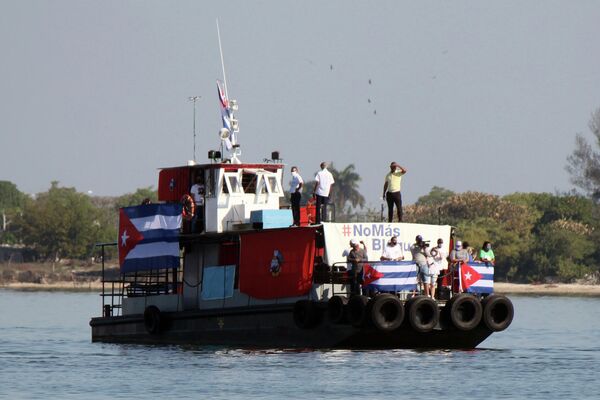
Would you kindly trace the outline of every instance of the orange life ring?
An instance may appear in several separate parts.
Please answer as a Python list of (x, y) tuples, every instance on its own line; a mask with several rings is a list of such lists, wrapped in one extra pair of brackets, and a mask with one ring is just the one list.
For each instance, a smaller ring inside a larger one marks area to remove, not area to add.
[(188, 221), (193, 219), (192, 218), (194, 217), (195, 213), (195, 203), (192, 197), (188, 194), (184, 194), (181, 199), (181, 202), (183, 206), (182, 215), (184, 219)]

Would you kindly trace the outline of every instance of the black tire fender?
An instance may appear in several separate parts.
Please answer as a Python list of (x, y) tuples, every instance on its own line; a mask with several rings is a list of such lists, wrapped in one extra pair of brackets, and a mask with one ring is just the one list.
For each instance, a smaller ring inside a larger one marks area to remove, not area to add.
[(318, 324), (320, 315), (320, 311), (312, 301), (308, 300), (299, 300), (294, 304), (293, 313), (293, 318), (295, 323), (298, 328), (303, 329), (309, 329), (314, 327)]
[(367, 306), (369, 302), (369, 298), (365, 296), (360, 295), (356, 295), (351, 297), (348, 302), (346, 310), (347, 310), (346, 316), (348, 320), (353, 326), (358, 327), (364, 326), (366, 324), (368, 315)]
[(512, 302), (507, 297), (500, 295), (493, 294), (482, 300), (483, 312), (482, 321), (489, 329), (496, 332), (504, 330), (511, 324), (514, 316), (514, 308)]
[(156, 334), (160, 333), (163, 320), (161, 313), (159, 308), (153, 305), (146, 307), (144, 314), (144, 325), (147, 332), (151, 334)]
[(439, 311), (437, 303), (432, 299), (426, 296), (419, 295), (410, 299), (406, 304), (408, 321), (413, 329), (418, 332), (423, 333), (431, 331), (439, 323)]
[(404, 319), (405, 313), (404, 307), (401, 301), (395, 296), (391, 294), (379, 294), (372, 300), (372, 304), (370, 308), (371, 319), (375, 327), (384, 332), (390, 332), (400, 327)]
[(477, 327), (481, 320), (482, 316), (482, 306), (478, 298), (472, 295), (462, 293), (451, 298), (447, 303), (443, 311), (447, 321), (448, 319), (457, 330), (468, 331)]
[(330, 321), (335, 324), (340, 324), (346, 321), (346, 306), (348, 302), (348, 298), (343, 296), (332, 296), (328, 301), (328, 316)]

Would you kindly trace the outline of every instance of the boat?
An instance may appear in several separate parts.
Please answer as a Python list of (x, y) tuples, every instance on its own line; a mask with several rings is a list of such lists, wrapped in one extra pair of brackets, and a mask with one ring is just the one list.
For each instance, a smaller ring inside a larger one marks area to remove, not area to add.
[[(478, 263), (445, 266), (435, 299), (421, 294), (416, 265), (411, 259), (409, 248), (416, 234), (433, 241), (441, 237), (452, 248), (454, 233), (452, 226), (402, 223), (336, 221), (335, 212), (328, 213), (320, 224), (314, 224), (315, 206), (310, 202), (301, 209), (301, 226), (293, 226), (291, 210), (280, 202), (284, 195), (284, 165), (277, 151), (260, 163), (243, 163), (237, 137), (239, 125), (234, 115), (238, 103), (228, 100), (226, 87), (217, 81), (224, 127), (219, 131), (221, 150), (208, 151), (208, 163), (189, 162), (185, 165), (161, 168), (158, 175), (158, 203), (126, 207), (120, 210), (118, 242), (101, 244), (103, 270), (100, 314), (90, 320), (92, 342), (216, 345), (257, 348), (310, 348), (385, 349), (406, 348), (473, 349), (494, 332), (503, 331), (511, 324), (514, 313), (512, 302), (506, 297), (493, 293), (493, 265)], [(346, 257), (350, 238), (364, 242), (369, 256), (363, 267), (376, 278), (363, 282), (363, 294), (352, 294)], [(381, 251), (392, 236), (397, 237), (406, 257), (404, 261), (380, 262)], [(111, 246), (118, 246), (120, 270), (117, 279), (110, 277), (105, 268), (105, 250)], [(480, 283), (467, 286), (463, 277), (474, 278)]]
[[(99, 342), (185, 344), (281, 348), (450, 348), (473, 349), (494, 332), (506, 329), (511, 323), (514, 311), (510, 300), (487, 289), (487, 293), (459, 293), (453, 282), (441, 283), (436, 300), (420, 295), (416, 278), (416, 265), (410, 260), (391, 263), (378, 261), (382, 246), (394, 234), (406, 250), (416, 233), (430, 239), (444, 238), (446, 243), (452, 243), (453, 228), (449, 226), (374, 222), (368, 223), (326, 222), (316, 225), (310, 223), (315, 210), (310, 205), (303, 208), (301, 226), (292, 226), (291, 209), (280, 209), (279, 200), (283, 195), (282, 184), (284, 165), (276, 162), (257, 164), (215, 162), (207, 164), (160, 169), (158, 186), (160, 203), (121, 208), (119, 238), (120, 256), (121, 266), (119, 278), (110, 280), (103, 272), (102, 315), (91, 319), (92, 341)], [(382, 267), (408, 269), (407, 284), (369, 295), (351, 295), (344, 251), (350, 237), (364, 241), (373, 260), (366, 263), (375, 270)], [(202, 216), (194, 221), (186, 221), (184, 207), (180, 204), (196, 176), (202, 176), (206, 187), (204, 206), (196, 209)], [(175, 248), (174, 262), (170, 264), (161, 256), (130, 257), (139, 247), (167, 244)], [(158, 242), (151, 228), (158, 220), (171, 218), (180, 224), (166, 242)], [(491, 268), (484, 265), (472, 264), (472, 268)], [(160, 208), (173, 207), (164, 213)]]
[[(488, 286), (485, 293), (461, 293), (455, 282), (440, 282), (437, 298), (433, 299), (419, 294), (415, 263), (409, 260), (393, 263), (378, 262), (382, 248), (392, 235), (396, 235), (406, 251), (416, 233), (432, 240), (444, 238), (445, 243), (453, 243), (453, 229), (449, 226), (378, 222), (362, 223), (329, 221), (317, 225), (311, 224), (315, 206), (303, 206), (301, 226), (292, 226), (291, 210), (280, 208), (283, 186), (284, 164), (276, 162), (249, 164), (214, 160), (210, 163), (160, 169), (158, 185), (159, 203), (121, 208), (119, 233), (120, 271), (118, 279), (111, 279), (103, 271), (102, 314), (91, 319), (92, 340), (102, 342), (169, 343), (289, 348), (474, 348), (494, 332), (506, 329), (511, 323), (514, 311), (509, 298), (495, 294)], [(408, 269), (407, 283), (376, 294), (351, 296), (345, 253), (349, 237), (365, 241), (371, 261), (366, 262), (374, 271), (383, 267)], [(195, 209), (195, 219), (187, 221), (185, 200), (195, 179), (204, 183), (204, 205)], [(175, 229), (151, 229), (160, 220), (176, 221)], [(152, 247), (176, 249), (169, 259), (157, 254)], [(471, 269), (492, 268), (484, 265), (472, 264)], [(166, 237), (158, 237), (155, 231), (167, 232)]]

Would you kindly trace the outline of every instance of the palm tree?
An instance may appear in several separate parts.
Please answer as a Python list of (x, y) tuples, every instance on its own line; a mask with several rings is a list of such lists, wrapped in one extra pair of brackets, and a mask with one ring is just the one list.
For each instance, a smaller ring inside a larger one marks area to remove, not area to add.
[(335, 182), (333, 189), (333, 202), (335, 205), (336, 213), (340, 216), (350, 213), (350, 206), (347, 211), (345, 208), (347, 203), (349, 202), (353, 209), (357, 207), (363, 208), (365, 204), (365, 199), (359, 191), (358, 189), (358, 185), (361, 180), (360, 175), (355, 170), (354, 164), (350, 164), (339, 172), (331, 163), (329, 169), (334, 178)]

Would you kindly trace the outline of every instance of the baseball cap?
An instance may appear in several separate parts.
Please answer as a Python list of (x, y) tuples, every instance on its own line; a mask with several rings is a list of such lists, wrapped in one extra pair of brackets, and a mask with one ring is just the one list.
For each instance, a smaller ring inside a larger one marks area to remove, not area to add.
[(417, 241), (422, 241), (423, 239), (421, 235), (417, 235), (415, 239)]
[(350, 240), (350, 243), (352, 246), (357, 245), (359, 244), (358, 240), (354, 238)]

